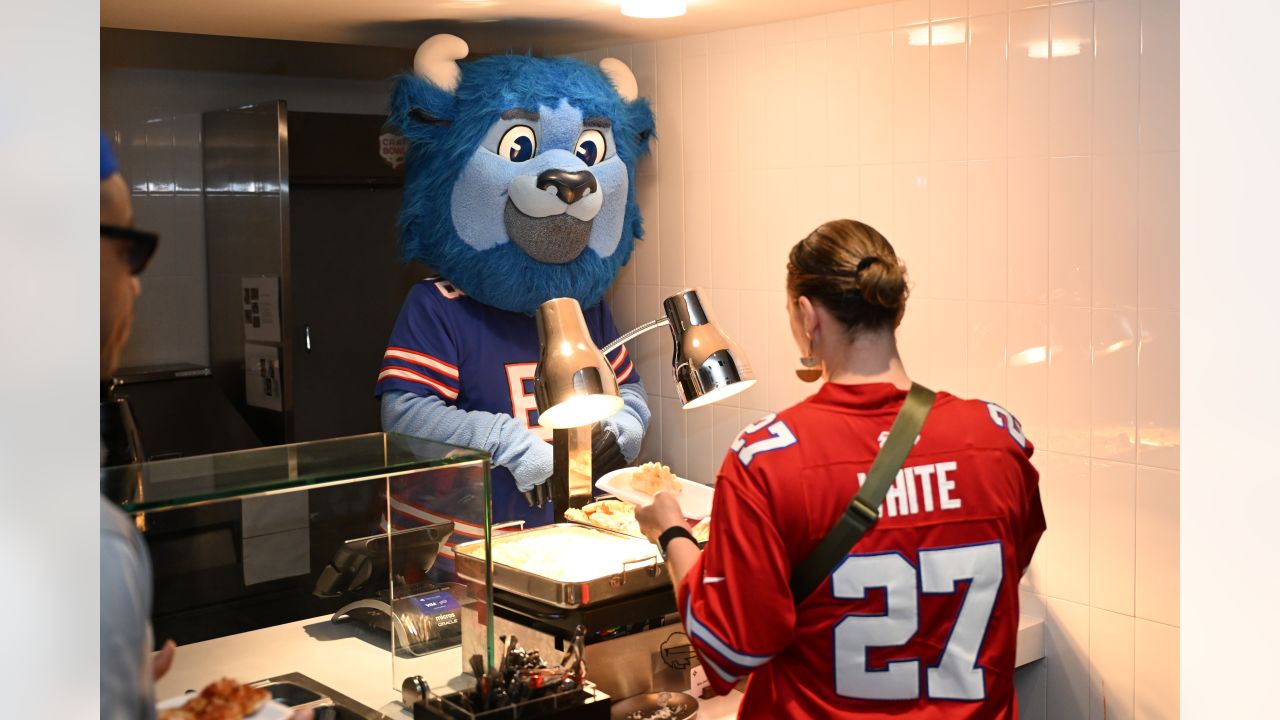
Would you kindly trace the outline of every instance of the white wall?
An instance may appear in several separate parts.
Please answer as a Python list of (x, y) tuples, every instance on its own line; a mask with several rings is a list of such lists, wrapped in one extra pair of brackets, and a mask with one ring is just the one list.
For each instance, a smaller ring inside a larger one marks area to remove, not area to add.
[(710, 482), (726, 447), (744, 424), (811, 392), (794, 378), (796, 355), (784, 312), (785, 253), (808, 231), (828, 218), (856, 217), (882, 230), (906, 260), (915, 287), (899, 340), (909, 373), (929, 386), (1002, 403), (1018, 415), (1035, 444), (1049, 529), (1024, 584), (1024, 609), (1047, 617), (1047, 659), (1018, 675), (1025, 718), (1170, 718), (1178, 716), (1178, 5), (1172, 0), (1027, 1), (1011, 0), (907, 0), (822, 17), (587, 53), (588, 61), (612, 54), (630, 63), (659, 120), (655, 156), (640, 167), (638, 190), (649, 233), (612, 291), (612, 307), (623, 329), (660, 315), (659, 300), (687, 285), (707, 289), (720, 323), (746, 348), (762, 383), (733, 401), (686, 413), (679, 409), (669, 374), (670, 338), (653, 332), (632, 348), (656, 413), (645, 453), (691, 478)]
[(105, 71), (102, 80), (102, 128), (115, 143), (123, 174), (131, 185), (137, 227), (161, 233), (161, 240), (154, 260), (142, 278), (143, 294), (137, 299), (134, 329), (121, 359), (123, 367), (178, 362), (209, 363), (208, 312), (202, 178), (201, 112), (284, 98), (290, 111), (385, 113), (391, 86), (390, 81), (370, 81), (221, 72), (205, 72), (131, 68)]

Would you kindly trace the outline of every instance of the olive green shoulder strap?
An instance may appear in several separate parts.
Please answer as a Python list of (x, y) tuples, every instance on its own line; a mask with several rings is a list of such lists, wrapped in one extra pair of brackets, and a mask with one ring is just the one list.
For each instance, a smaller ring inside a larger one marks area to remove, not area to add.
[(878, 509), (907, 458), (933, 405), (936, 393), (914, 382), (891, 427), (889, 434), (868, 472), (867, 479), (835, 525), (808, 556), (794, 569), (791, 579), (791, 588), (794, 602), (798, 605), (816, 590), (865, 533), (873, 527), (878, 519)]

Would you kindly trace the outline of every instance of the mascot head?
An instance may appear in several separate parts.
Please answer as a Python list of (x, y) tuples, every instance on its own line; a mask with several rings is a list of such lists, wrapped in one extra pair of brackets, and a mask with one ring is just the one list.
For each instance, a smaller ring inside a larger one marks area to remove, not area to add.
[(624, 63), (610, 57), (597, 68), (572, 59), (494, 56), (459, 65), (469, 50), (464, 41), (451, 35), (437, 35), (424, 42), (416, 53), (413, 73), (399, 77), (393, 93), (389, 119), (409, 141), (401, 225), (402, 252), (407, 259), (422, 261), (481, 303), (531, 315), (542, 302), (554, 297), (573, 297), (585, 308), (598, 303), (643, 232), (634, 192), (637, 159), (647, 153), (655, 121), (646, 100), (638, 98), (635, 78)]

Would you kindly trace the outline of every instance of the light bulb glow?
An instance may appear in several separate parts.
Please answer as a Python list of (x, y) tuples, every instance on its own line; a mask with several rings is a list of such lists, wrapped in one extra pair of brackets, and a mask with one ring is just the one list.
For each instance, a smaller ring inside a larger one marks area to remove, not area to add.
[(557, 429), (571, 428), (591, 424), (609, 417), (622, 409), (624, 403), (621, 397), (613, 395), (578, 395), (558, 404), (539, 414), (538, 424), (542, 426)]
[(756, 384), (757, 379), (747, 379), (711, 390), (683, 405), (683, 409), (688, 410), (715, 403), (744, 391)]
[(622, 14), (629, 17), (648, 19), (656, 19), (676, 17), (686, 14), (686, 0), (622, 0), (621, 9)]

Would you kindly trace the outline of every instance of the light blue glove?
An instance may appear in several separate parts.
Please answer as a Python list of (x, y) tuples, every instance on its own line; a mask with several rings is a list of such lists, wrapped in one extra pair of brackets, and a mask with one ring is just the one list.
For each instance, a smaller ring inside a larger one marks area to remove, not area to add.
[(636, 383), (620, 385), (620, 394), (624, 401), (623, 409), (601, 422), (603, 428), (615, 435), (624, 457), (628, 463), (633, 462), (640, 453), (641, 447), (651, 416), (651, 412), (647, 405), (647, 395), (642, 382), (638, 380)]
[[(382, 428), (386, 431), (486, 451), (491, 455), (495, 464), (505, 467), (511, 472), (520, 491), (525, 492), (548, 480), (553, 470), (553, 453), (551, 445), (538, 437), (510, 415), (476, 411), (465, 411), (449, 405), (435, 395), (419, 395), (399, 390), (383, 393), (381, 400)], [(626, 414), (625, 409), (613, 417)]]

